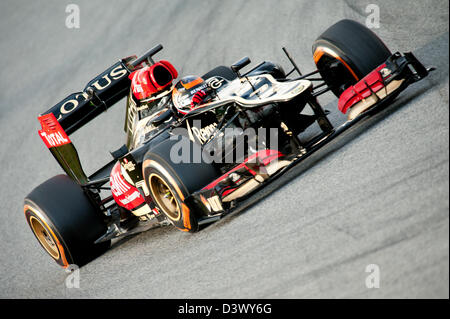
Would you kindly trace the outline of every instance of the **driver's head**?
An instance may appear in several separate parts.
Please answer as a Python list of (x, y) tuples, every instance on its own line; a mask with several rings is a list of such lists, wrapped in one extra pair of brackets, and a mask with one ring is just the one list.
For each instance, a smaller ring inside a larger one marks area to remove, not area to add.
[(207, 85), (205, 81), (200, 77), (192, 76), (185, 76), (176, 84), (174, 88), (172, 93), (172, 97), (173, 103), (178, 112), (182, 114), (187, 114), (192, 108), (192, 99), (194, 95), (198, 92), (206, 89)]

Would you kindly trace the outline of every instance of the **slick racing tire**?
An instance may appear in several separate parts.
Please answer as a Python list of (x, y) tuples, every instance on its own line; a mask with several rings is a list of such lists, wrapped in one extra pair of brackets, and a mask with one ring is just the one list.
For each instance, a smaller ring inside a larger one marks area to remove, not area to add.
[(87, 197), (80, 186), (66, 175), (57, 175), (36, 187), (24, 200), (24, 212), (27, 222), (36, 238), (47, 253), (60, 265), (65, 268), (73, 264), (81, 267), (100, 255), (110, 247), (110, 241), (94, 244), (94, 241), (104, 234), (108, 230), (101, 213), (96, 210)]
[(205, 80), (212, 77), (217, 76), (219, 76), (231, 81), (237, 78), (237, 75), (231, 69), (231, 68), (224, 66), (218, 66), (202, 76), (203, 79)]
[(315, 63), (323, 79), (337, 97), (348, 87), (354, 84), (384, 62), (388, 57), (392, 55), (390, 51), (378, 36), (362, 24), (351, 20), (341, 20), (330, 27), (317, 38), (313, 44), (312, 50)]
[[(183, 136), (176, 136), (177, 140), (169, 139), (159, 144), (155, 147), (151, 149), (145, 154), (143, 164), (143, 175), (153, 201), (174, 226), (183, 231), (194, 232), (198, 231), (198, 216), (183, 201), (193, 192), (199, 190), (211, 182), (220, 175), (212, 163), (206, 163), (196, 157), (195, 152), (201, 152), (201, 147)], [(174, 159), (172, 152), (180, 149), (184, 151), (188, 150), (185, 154), (186, 156), (181, 163), (178, 159), (174, 161), (170, 158)]]

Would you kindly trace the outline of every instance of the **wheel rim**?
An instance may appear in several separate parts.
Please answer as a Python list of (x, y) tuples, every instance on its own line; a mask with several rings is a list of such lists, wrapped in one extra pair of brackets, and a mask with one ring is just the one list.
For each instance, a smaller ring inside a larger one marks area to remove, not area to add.
[(41, 221), (33, 216), (31, 216), (30, 220), (30, 224), (33, 232), (40, 243), (49, 254), (55, 259), (59, 259), (59, 251), (56, 243), (50, 232), (47, 230)]
[[(314, 59), (317, 66), (322, 77), (328, 86), (331, 87), (334, 94), (339, 97), (345, 89), (351, 85), (355, 84), (360, 79), (354, 70), (336, 53), (332, 50), (328, 48), (321, 47), (319, 46), (314, 53)], [(332, 68), (330, 66), (335, 63), (339, 63), (336, 67)]]
[(149, 179), (150, 190), (155, 200), (158, 205), (169, 218), (175, 221), (179, 220), (181, 216), (181, 213), (179, 205), (173, 192), (165, 181), (159, 176), (155, 174), (152, 174)]

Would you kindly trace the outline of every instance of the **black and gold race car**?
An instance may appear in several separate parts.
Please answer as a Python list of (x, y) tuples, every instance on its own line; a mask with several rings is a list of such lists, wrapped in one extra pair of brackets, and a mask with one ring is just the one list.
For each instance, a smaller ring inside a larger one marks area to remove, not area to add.
[[(247, 56), (229, 67), (220, 66), (201, 76), (178, 77), (177, 69), (167, 60), (154, 61), (153, 56), (163, 48), (159, 44), (139, 58), (134, 56), (122, 59), (89, 82), (82, 92), (73, 93), (38, 117), (41, 125), (40, 136), (65, 173), (51, 178), (37, 187), (25, 198), (24, 211), (27, 222), (42, 246), (59, 265), (66, 267), (71, 264), (82, 266), (109, 248), (112, 240), (160, 226), (171, 224), (182, 231), (195, 232), (204, 224), (212, 222), (233, 211), (243, 201), (293, 167), (299, 165), (317, 151), (334, 140), (356, 124), (374, 116), (391, 105), (395, 97), (409, 85), (427, 76), (432, 69), (427, 69), (410, 53), (392, 53), (374, 33), (359, 23), (343, 19), (327, 29), (313, 44), (313, 57), (317, 70), (304, 75), (284, 47), (283, 50), (293, 67), (288, 73), (277, 63), (264, 61), (244, 72), (243, 68), (251, 62)], [(116, 151), (111, 152), (112, 160), (90, 176), (86, 176), (69, 135), (118, 102), (126, 97), (126, 114), (125, 123), (126, 143)], [(338, 98), (337, 111), (348, 115), (345, 123), (335, 127), (329, 117), (329, 112), (318, 103), (318, 97), (329, 92)], [(317, 135), (304, 135), (305, 131), (313, 125), (318, 127)]]

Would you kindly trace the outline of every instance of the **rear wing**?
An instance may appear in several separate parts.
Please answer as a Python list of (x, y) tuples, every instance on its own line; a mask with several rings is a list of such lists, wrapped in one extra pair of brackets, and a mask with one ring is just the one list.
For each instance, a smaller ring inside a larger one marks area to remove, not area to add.
[(106, 110), (127, 95), (130, 84), (128, 77), (130, 73), (126, 65), (123, 60), (116, 63), (88, 83), (82, 92), (77, 92), (71, 94), (41, 115), (53, 113), (53, 114), (67, 134), (71, 134)]
[(39, 134), (60, 165), (67, 174), (76, 181), (82, 185), (89, 181), (82, 169), (80, 161), (76, 150), (68, 136), (79, 129), (115, 104), (127, 95), (130, 89), (131, 80), (127, 76), (135, 70), (142, 67), (143, 61), (153, 65), (152, 56), (163, 49), (162, 45), (157, 45), (138, 58), (131, 56), (119, 61), (98, 75), (88, 82), (83, 91), (71, 94), (45, 112), (39, 115), (38, 119), (42, 128), (39, 132)]
[(162, 49), (162, 45), (158, 45), (147, 52), (137, 60), (135, 55), (124, 59), (116, 63), (88, 82), (82, 92), (77, 92), (71, 94), (48, 110), (40, 115), (53, 113), (60, 124), (67, 134), (71, 134), (109, 108), (115, 104), (128, 94), (131, 82), (127, 76), (136, 69), (146, 60), (153, 64), (152, 56)]

